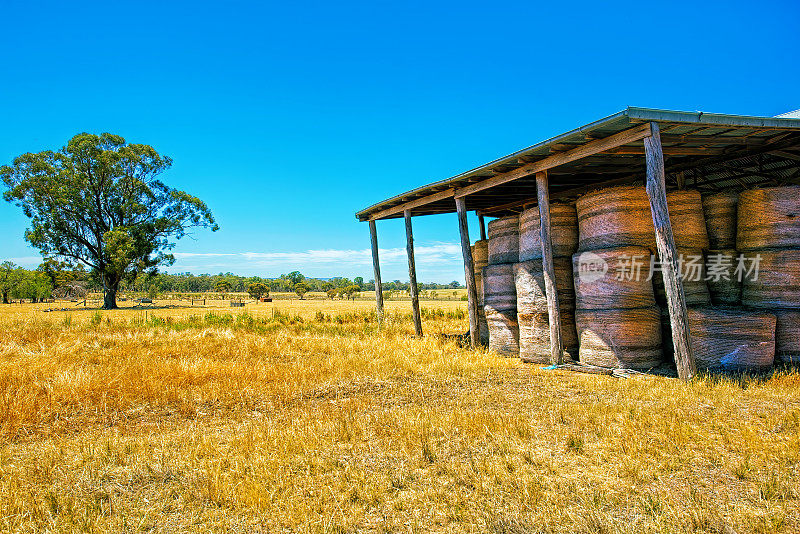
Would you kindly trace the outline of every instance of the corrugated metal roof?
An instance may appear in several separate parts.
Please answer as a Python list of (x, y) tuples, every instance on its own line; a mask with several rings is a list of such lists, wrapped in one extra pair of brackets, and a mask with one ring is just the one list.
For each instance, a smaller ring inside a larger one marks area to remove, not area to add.
[[(795, 141), (795, 132), (800, 131), (800, 118), (763, 117), (675, 111), (630, 107), (623, 111), (546, 140), (450, 178), (425, 185), (372, 205), (356, 214), (358, 220), (368, 220), (372, 215), (433, 194), (479, 182), (523, 165), (622, 131), (643, 122), (656, 122), (660, 126), (667, 164), (667, 172), (693, 172), (692, 162), (711, 161), (715, 157), (741, 157), (773, 146), (784, 149)], [(636, 180), (637, 174), (644, 178), (644, 158), (636, 152), (642, 143), (632, 144), (550, 169), (551, 195), (568, 194), (581, 188), (611, 180)], [(535, 197), (535, 179), (525, 177), (466, 197), (467, 208), (503, 215), (505, 211), (496, 209), (505, 205), (532, 201)], [(453, 212), (455, 208), (452, 198), (443, 198), (413, 208), (414, 215)], [(401, 214), (390, 214), (386, 218), (402, 216)]]

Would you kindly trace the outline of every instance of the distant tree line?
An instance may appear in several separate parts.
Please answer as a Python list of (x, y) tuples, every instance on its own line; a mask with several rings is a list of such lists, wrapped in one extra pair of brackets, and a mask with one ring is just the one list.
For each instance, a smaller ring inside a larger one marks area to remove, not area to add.
[[(220, 293), (224, 296), (229, 293), (247, 293), (253, 298), (257, 299), (276, 292), (294, 292), (302, 299), (307, 292), (323, 292), (330, 298), (356, 298), (361, 291), (374, 291), (374, 280), (365, 281), (361, 276), (353, 278), (337, 277), (326, 279), (306, 277), (297, 270), (276, 278), (269, 278), (254, 276), (240, 276), (232, 273), (206, 274), (195, 275), (190, 273), (171, 274), (161, 273), (143, 274), (130, 281), (121, 283), (120, 291), (147, 294), (151, 296), (168, 293)], [(0, 262), (0, 295), (4, 304), (14, 299), (29, 299), (34, 302), (49, 298), (84, 298), (88, 292), (101, 292), (104, 286), (96, 273), (51, 259), (47, 259), (34, 270), (25, 269), (9, 261)], [(463, 287), (457, 280), (448, 284), (428, 283), (419, 284), (420, 290), (456, 289)], [(384, 291), (406, 292), (410, 285), (396, 280), (382, 284)]]

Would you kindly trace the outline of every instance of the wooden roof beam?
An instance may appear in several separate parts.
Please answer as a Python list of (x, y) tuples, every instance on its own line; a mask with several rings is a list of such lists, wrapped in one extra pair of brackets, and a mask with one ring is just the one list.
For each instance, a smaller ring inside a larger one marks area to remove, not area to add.
[(445, 190), (399, 204), (393, 207), (382, 210), (374, 213), (369, 216), (369, 220), (375, 220), (387, 218), (394, 215), (403, 214), (406, 210), (410, 210), (414, 208), (453, 197), (455, 191), (452, 187)]
[(460, 198), (540, 172), (567, 163), (621, 146), (644, 138), (652, 134), (650, 123), (645, 123), (601, 139), (594, 140), (570, 150), (553, 155), (532, 163), (527, 164), (517, 169), (491, 177), (478, 183), (457, 189), (455, 193), (455, 198)]

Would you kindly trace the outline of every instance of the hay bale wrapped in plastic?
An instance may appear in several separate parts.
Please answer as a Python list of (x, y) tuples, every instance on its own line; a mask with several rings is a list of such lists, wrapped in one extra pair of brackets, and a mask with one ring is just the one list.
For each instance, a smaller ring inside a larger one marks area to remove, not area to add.
[(775, 354), (775, 342), (776, 318), (774, 314), (761, 311), (748, 311), (733, 309), (698, 308), (688, 310), (689, 329), (691, 333), (691, 345), (697, 368), (704, 370), (758, 370), (772, 366)]
[[(679, 274), (683, 284), (686, 306), (707, 306), (711, 304), (711, 299), (706, 279), (707, 275), (705, 258), (701, 249), (677, 249), (680, 270)], [(662, 271), (653, 272), (653, 285), (657, 303), (661, 306), (666, 306), (667, 302)]]
[(700, 192), (693, 190), (676, 190), (666, 193), (669, 215), (676, 248), (699, 249), (705, 250), (709, 248), (709, 240)]
[(605, 188), (581, 196), (576, 202), (579, 236), (578, 251), (585, 251), (627, 246), (639, 246), (655, 250), (655, 235), (649, 199), (644, 186), (622, 186)]
[(732, 191), (703, 195), (702, 201), (709, 241), (709, 248), (717, 250), (722, 249), (734, 249), (736, 245), (737, 215), (737, 206), (739, 194)]
[(741, 274), (743, 279), (742, 296), (742, 303), (747, 306), (759, 308), (800, 308), (800, 250), (762, 250), (743, 253), (741, 260)]
[[(577, 213), (574, 204), (554, 202), (550, 207), (552, 255), (556, 257), (570, 257), (577, 250), (578, 242), (578, 236)], [(519, 262), (542, 258), (541, 233), (539, 206), (524, 210), (519, 217)]]
[(800, 186), (783, 186), (781, 187), (763, 188), (744, 191), (739, 194), (737, 226), (737, 250), (746, 251), (775, 248), (800, 248)]
[(800, 363), (800, 310), (769, 310), (776, 315), (776, 360), (787, 363)]
[(516, 310), (497, 310), (485, 305), (485, 311), (489, 334), (489, 349), (496, 352), (502, 356), (509, 357), (515, 357), (519, 356), (519, 331)]
[(519, 261), (519, 219), (517, 215), (492, 220), (488, 224), (488, 263), (492, 265), (516, 263)]
[[(518, 313), (519, 341), (519, 354), (522, 361), (533, 363), (549, 363), (551, 357), (550, 340), (549, 317), (548, 313)], [(578, 341), (573, 310), (561, 310), (560, 314), (561, 324), (561, 337), (563, 350), (569, 354), (571, 358), (576, 358), (578, 351)]]
[[(518, 312), (528, 314), (548, 312), (547, 298), (545, 289), (543, 268), (541, 260), (531, 260), (513, 265)], [(553, 259), (555, 282), (559, 300), (559, 309), (569, 311), (575, 308), (575, 304), (572, 264), (570, 258), (559, 257)]]
[(654, 306), (650, 308), (594, 310), (577, 310), (575, 316), (580, 348), (579, 353), (580, 362), (590, 365), (613, 368), (649, 369), (662, 364), (661, 330), (660, 309)]
[(575, 290), (576, 308), (584, 310), (599, 309), (624, 309), (650, 307), (655, 305), (653, 285), (648, 276), (651, 260), (650, 249), (630, 246), (620, 248), (581, 252), (574, 255), (572, 259), (573, 275)]
[(730, 249), (710, 249), (705, 256), (706, 281), (712, 303), (716, 305), (735, 305), (741, 302), (741, 282), (736, 271), (738, 263), (738, 254), (736, 250)]

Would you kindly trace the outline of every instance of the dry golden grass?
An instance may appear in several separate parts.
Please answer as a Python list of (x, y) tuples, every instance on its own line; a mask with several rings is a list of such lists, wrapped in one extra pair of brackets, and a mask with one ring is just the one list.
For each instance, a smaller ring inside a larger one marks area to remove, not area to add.
[(800, 374), (783, 372), (764, 380), (701, 379), (688, 384), (656, 377), (624, 379), (546, 370), (461, 347), (446, 335), (465, 331), (463, 312), (427, 314), (425, 339), (414, 339), (407, 316), (394, 315), (380, 331), (370, 314), (356, 310), (358, 302), (344, 315), (278, 313), (276, 317), (191, 316), (199, 311), (156, 310), (156, 319), (133, 310), (60, 314), (0, 310), (0, 525), (4, 531), (126, 531), (341, 532), (356, 531), (479, 532), (797, 532), (800, 528)]

